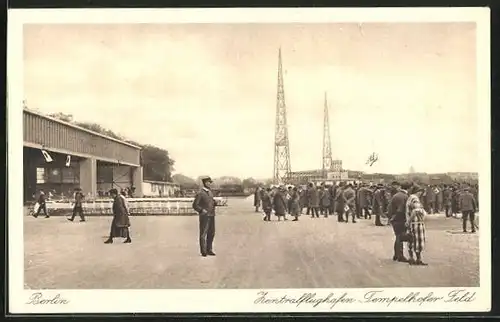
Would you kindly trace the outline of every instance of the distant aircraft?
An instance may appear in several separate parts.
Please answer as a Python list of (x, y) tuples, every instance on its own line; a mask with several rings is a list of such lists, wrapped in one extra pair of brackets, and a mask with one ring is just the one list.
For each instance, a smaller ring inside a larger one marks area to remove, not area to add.
[(369, 157), (366, 163), (368, 165), (371, 167), (374, 163), (378, 161), (378, 153), (377, 155), (374, 151)]

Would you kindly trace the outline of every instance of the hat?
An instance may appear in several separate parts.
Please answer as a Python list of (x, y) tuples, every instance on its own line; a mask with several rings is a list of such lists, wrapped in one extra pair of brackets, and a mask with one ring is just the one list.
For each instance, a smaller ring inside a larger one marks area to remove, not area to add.
[(117, 189), (113, 188), (109, 190), (109, 194), (116, 194), (117, 196), (118, 192)]
[(208, 182), (212, 183), (213, 181), (210, 176), (206, 176), (201, 178), (202, 183)]
[(412, 190), (411, 194), (418, 193), (416, 192), (424, 191), (425, 189), (425, 188), (415, 184), (412, 188)]

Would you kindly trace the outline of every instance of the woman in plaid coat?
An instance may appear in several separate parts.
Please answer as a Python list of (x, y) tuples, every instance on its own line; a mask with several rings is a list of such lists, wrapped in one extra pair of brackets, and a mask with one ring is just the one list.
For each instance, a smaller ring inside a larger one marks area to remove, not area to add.
[[(424, 188), (416, 186), (413, 189), (412, 193), (409, 197), (406, 204), (406, 214), (407, 218), (406, 223), (410, 237), (408, 242), (409, 264), (412, 265), (426, 266), (427, 264), (422, 261), (422, 257), (421, 255), (424, 249), (425, 243), (425, 228), (424, 219), (426, 212), (420, 200), (420, 198), (424, 191)], [(414, 252), (416, 256), (416, 261), (414, 257)]]

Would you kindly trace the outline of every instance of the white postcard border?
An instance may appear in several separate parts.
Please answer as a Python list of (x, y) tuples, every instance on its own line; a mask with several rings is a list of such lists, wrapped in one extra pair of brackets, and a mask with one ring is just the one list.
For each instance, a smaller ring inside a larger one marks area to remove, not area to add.
[[(8, 53), (7, 60), (8, 110), (8, 130), (9, 226), (9, 312), (14, 313), (92, 313), (209, 312), (456, 312), (489, 311), (491, 307), (491, 227), (490, 86), (490, 13), (488, 8), (362, 8), (252, 9), (68, 9), (8, 10)], [(329, 22), (477, 22), (477, 92), (480, 165), (479, 174), (481, 212), (480, 253), (480, 288), (392, 288), (370, 289), (307, 289), (257, 290), (42, 290), (24, 290), (23, 212), (21, 207), (23, 203), (22, 184), (19, 180), (23, 175), (22, 161), (23, 156), (22, 147), (23, 128), (22, 119), (23, 89), (23, 24), (34, 23), (249, 23)], [(409, 294), (419, 292), (420, 302), (364, 303), (367, 292), (380, 291), (377, 296), (408, 298)], [(265, 299), (288, 297), (288, 304), (259, 303), (259, 292), (268, 292)], [(455, 291), (469, 292), (470, 299), (459, 302), (447, 302), (450, 293)], [(51, 303), (40, 305), (29, 304), (32, 295), (41, 292), (44, 299), (52, 299)], [(432, 297), (443, 298), (432, 302)], [(349, 298), (353, 299), (354, 303), (347, 303)]]

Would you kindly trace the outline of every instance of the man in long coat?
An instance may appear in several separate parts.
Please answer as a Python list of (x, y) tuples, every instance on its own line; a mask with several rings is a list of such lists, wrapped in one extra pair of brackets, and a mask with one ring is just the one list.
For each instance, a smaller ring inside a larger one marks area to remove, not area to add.
[(393, 229), (395, 237), (394, 246), (394, 251), (393, 260), (400, 262), (409, 262), (404, 256), (403, 236), (406, 231), (406, 203), (408, 198), (408, 194), (407, 190), (410, 185), (408, 184), (403, 184), (397, 193), (393, 195), (390, 201), (388, 208), (388, 213)]
[(452, 197), (452, 192), (451, 188), (446, 185), (444, 185), (443, 194), (443, 204), (446, 217), (451, 217)]
[(261, 188), (259, 187), (257, 187), (254, 193), (254, 202), (255, 212), (259, 212), (259, 209), (261, 205)]
[(216, 205), (212, 190), (211, 189), (212, 179), (209, 177), (204, 177), (202, 180), (203, 187), (197, 194), (192, 205), (193, 209), (199, 214), (199, 236), (200, 252), (203, 257), (210, 256), (215, 256), (213, 249), (213, 243), (215, 235), (215, 211)]
[(314, 217), (319, 218), (319, 195), (317, 190), (314, 184), (310, 182), (308, 190), (308, 208), (307, 213), (308, 215), (310, 211), (311, 213), (311, 217), (314, 218)]
[(346, 214), (346, 218), (345, 222), (348, 223), (349, 221), (349, 214), (351, 214), (352, 218), (352, 223), (356, 223), (356, 194), (353, 188), (352, 184), (348, 184), (346, 188), (343, 192), (343, 198), (344, 204), (347, 209)]
[(109, 194), (113, 199), (113, 204), (112, 208), (113, 212), (113, 220), (112, 220), (109, 238), (105, 242), (105, 244), (109, 244), (113, 243), (113, 238), (119, 237), (127, 239), (123, 243), (131, 243), (130, 233), (129, 229), (130, 225), (130, 221), (128, 212), (125, 203), (124, 199), (119, 195), (117, 189), (112, 188), (109, 192)]
[(286, 191), (286, 190), (284, 186), (280, 186), (278, 190), (275, 193), (273, 197), (273, 208), (275, 212), (275, 214), (278, 218), (278, 221), (280, 221), (282, 216), (285, 220), (287, 220), (286, 216), (287, 210), (287, 200), (285, 195)]
[(326, 185), (322, 185), (320, 189), (319, 195), (320, 197), (320, 206), (321, 214), (326, 218), (328, 218), (328, 215), (330, 207), (330, 195), (328, 189), (324, 186)]
[(475, 199), (469, 188), (465, 188), (463, 192), (460, 195), (459, 204), (460, 210), (462, 214), (463, 232), (467, 232), (467, 220), (470, 220), (471, 230), (472, 233), (475, 233), (476, 229), (475, 222), (475, 214), (477, 210), (477, 204)]
[(265, 215), (263, 219), (265, 221), (271, 221), (271, 215), (273, 204), (272, 205), (271, 194), (271, 188), (267, 188), (262, 194), (262, 207)]
[(344, 215), (345, 209), (344, 210), (345, 205), (343, 195), (345, 182), (341, 182), (340, 181), (339, 186), (336, 190), (335, 203), (335, 211), (337, 214), (338, 222), (344, 222), (343, 213)]
[(383, 226), (382, 222), (381, 221), (381, 215), (383, 214), (384, 208), (384, 197), (385, 199), (384, 193), (385, 195), (384, 186), (381, 184), (379, 184), (375, 187), (375, 191), (373, 197), (373, 213), (375, 216), (375, 225), (378, 226)]
[(371, 215), (369, 209), (370, 203), (369, 205), (369, 200), (371, 197), (371, 191), (367, 188), (365, 184), (364, 184), (359, 188), (358, 193), (358, 202), (360, 210), (360, 212), (359, 210), (360, 216), (364, 216), (365, 219), (371, 219)]

